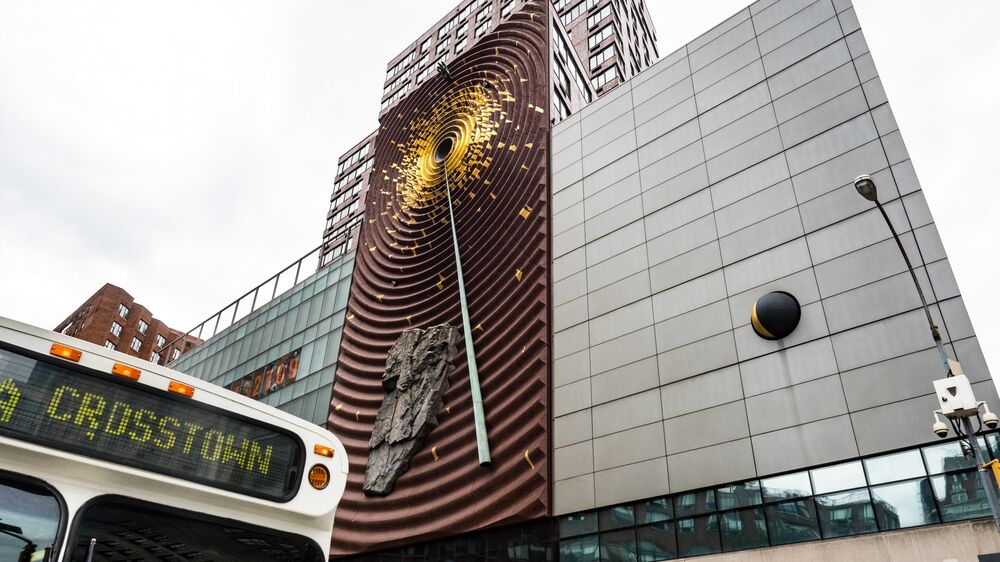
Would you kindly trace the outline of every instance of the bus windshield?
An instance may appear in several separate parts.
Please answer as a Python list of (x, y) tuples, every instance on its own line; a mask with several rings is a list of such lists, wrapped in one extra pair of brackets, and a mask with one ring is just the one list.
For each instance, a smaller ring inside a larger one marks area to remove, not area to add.
[(60, 507), (57, 499), (52, 492), (42, 486), (11, 478), (0, 472), (0, 560), (21, 562), (52, 559), (46, 555), (51, 554), (57, 535), (60, 519)]
[(167, 561), (186, 560), (197, 560), (205, 562), (323, 562), (324, 558), (317, 545), (305, 537), (282, 534), (273, 530), (256, 529), (241, 522), (211, 518), (206, 515), (142, 503), (117, 497), (99, 499), (81, 511), (75, 526), (76, 530), (70, 541), (72, 548), (68, 561), (85, 562), (93, 542), (93, 562), (115, 562), (125, 560)]

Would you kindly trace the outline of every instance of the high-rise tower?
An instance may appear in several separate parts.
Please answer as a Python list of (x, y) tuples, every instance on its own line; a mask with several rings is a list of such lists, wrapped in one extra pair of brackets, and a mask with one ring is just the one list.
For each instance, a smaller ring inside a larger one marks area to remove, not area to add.
[[(655, 32), (644, 0), (553, 0), (552, 12), (551, 40), (547, 49), (552, 59), (547, 79), (553, 91), (550, 122), (558, 122), (656, 61), (658, 57)], [(387, 65), (380, 116), (435, 73), (438, 62), (449, 63), (468, 50), (525, 4), (541, 3), (545, 0), (468, 0), (461, 3), (392, 59)], [(340, 156), (323, 236), (319, 267), (324, 267), (355, 246), (374, 153), (376, 131)]]

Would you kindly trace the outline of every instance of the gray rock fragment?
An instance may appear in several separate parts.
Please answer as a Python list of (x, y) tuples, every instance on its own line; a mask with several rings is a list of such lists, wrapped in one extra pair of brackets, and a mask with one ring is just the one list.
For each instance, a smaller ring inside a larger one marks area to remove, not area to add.
[(424, 330), (417, 328), (405, 330), (389, 350), (382, 382), (386, 394), (376, 417), (369, 443), (369, 456), (363, 488), (365, 494), (371, 496), (384, 496), (390, 494), (395, 482), (408, 469), (412, 456), (422, 448), (425, 438), (438, 423), (437, 416), (443, 405), (443, 396), (449, 387), (448, 378), (454, 368), (452, 361), (456, 352), (457, 329), (444, 323)]

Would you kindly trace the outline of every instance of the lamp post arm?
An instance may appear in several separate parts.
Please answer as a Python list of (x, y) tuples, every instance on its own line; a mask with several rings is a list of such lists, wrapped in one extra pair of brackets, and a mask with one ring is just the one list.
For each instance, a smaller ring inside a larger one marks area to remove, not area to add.
[(876, 199), (875, 204), (882, 215), (901, 253), (915, 286), (927, 319), (928, 325), (940, 356), (943, 365), (948, 376), (952, 376), (947, 354), (944, 348), (941, 336), (938, 328), (934, 322), (927, 303), (926, 299), (911, 262), (898, 234), (884, 208), (880, 202)]

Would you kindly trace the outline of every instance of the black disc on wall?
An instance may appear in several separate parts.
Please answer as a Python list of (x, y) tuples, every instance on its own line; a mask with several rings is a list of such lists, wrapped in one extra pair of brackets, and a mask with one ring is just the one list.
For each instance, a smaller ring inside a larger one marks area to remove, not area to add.
[(757, 335), (765, 339), (772, 340), (782, 339), (788, 335), (796, 328), (801, 316), (801, 309), (797, 299), (789, 293), (782, 291), (768, 293), (760, 297), (754, 305), (751, 315), (751, 324)]

